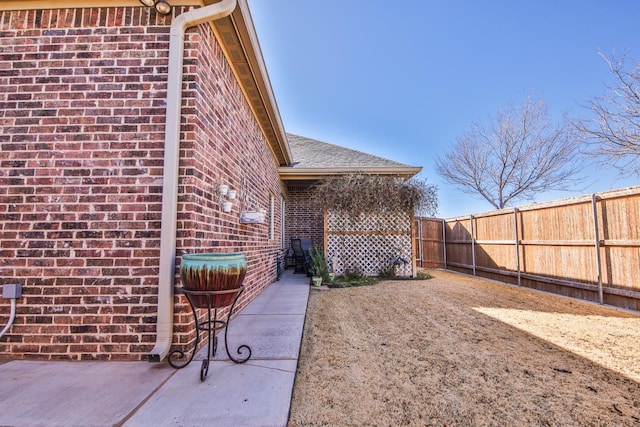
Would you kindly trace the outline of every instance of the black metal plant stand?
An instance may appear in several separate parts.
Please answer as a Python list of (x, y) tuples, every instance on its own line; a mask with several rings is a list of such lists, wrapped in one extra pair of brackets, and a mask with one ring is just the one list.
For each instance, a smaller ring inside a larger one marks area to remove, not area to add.
[[(184, 351), (179, 349), (175, 350), (169, 354), (168, 362), (174, 369), (181, 369), (188, 365), (193, 359), (197, 351), (200, 341), (200, 331), (206, 331), (208, 340), (207, 347), (207, 357), (202, 362), (200, 378), (203, 382), (208, 373), (210, 359), (215, 356), (218, 345), (217, 331), (225, 328), (224, 337), (225, 349), (230, 360), (239, 364), (246, 362), (251, 356), (251, 348), (247, 345), (240, 345), (236, 350), (238, 355), (242, 355), (244, 349), (249, 351), (246, 357), (238, 358), (234, 358), (229, 351), (227, 337), (229, 323), (236, 303), (240, 295), (244, 290), (244, 286), (242, 285), (235, 289), (216, 291), (199, 291), (189, 290), (182, 288), (181, 291), (187, 298), (191, 307), (196, 327), (196, 338), (194, 347), (187, 362), (181, 363), (176, 363), (171, 359), (176, 355), (178, 361), (184, 359), (185, 355)], [(225, 321), (217, 319), (218, 309), (228, 306), (229, 304), (220, 305), (220, 301), (227, 301), (230, 295), (233, 299)], [(202, 323), (198, 322), (198, 318), (196, 308), (207, 308), (207, 320)]]
[(281, 278), (286, 267), (286, 265), (284, 265), (286, 261), (286, 247), (285, 249), (281, 249), (275, 252), (276, 258), (276, 279), (278, 282)]

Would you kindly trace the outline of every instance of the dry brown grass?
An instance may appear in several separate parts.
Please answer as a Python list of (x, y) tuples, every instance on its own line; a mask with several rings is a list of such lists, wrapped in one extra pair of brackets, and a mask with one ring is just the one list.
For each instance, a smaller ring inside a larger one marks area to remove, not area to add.
[(290, 416), (290, 426), (405, 425), (469, 426), (510, 425), (616, 425), (640, 426), (640, 315), (623, 311), (442, 271), (432, 271), (435, 278), (427, 281), (386, 281), (373, 286), (311, 293)]

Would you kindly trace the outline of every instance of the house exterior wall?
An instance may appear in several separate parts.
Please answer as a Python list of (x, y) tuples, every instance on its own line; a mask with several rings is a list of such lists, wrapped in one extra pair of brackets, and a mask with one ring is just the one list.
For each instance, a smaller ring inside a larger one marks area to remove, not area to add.
[[(143, 6), (0, 12), (0, 254), (0, 282), (23, 284), (23, 297), (18, 300), (16, 321), (0, 342), (0, 357), (33, 359), (112, 360), (143, 360), (155, 342), (165, 117), (169, 18), (159, 16)], [(247, 255), (248, 271), (240, 307), (245, 305), (275, 279), (275, 252), (280, 246), (280, 206), (276, 204), (274, 234), (270, 234), (268, 224), (238, 224), (240, 201), (236, 201), (231, 214), (222, 213), (214, 188), (223, 183), (245, 192), (247, 208), (268, 207), (271, 195), (278, 199), (284, 191), (274, 157), (208, 24), (187, 32), (180, 158), (176, 274), (181, 255), (188, 252), (243, 252)], [(182, 345), (195, 337), (189, 308), (182, 295), (175, 295), (174, 344)], [(9, 300), (0, 300), (0, 323), (9, 317)]]
[(287, 190), (286, 215), (286, 242), (290, 242), (291, 237), (310, 237), (314, 246), (324, 247), (324, 216), (323, 209), (318, 207), (313, 200), (313, 188), (309, 185), (288, 185)]

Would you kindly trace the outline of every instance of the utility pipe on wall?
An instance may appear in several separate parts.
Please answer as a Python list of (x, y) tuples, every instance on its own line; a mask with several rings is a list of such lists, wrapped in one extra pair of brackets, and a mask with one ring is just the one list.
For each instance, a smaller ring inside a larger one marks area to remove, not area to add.
[(173, 306), (176, 244), (179, 154), (184, 50), (184, 41), (186, 30), (203, 23), (213, 21), (230, 15), (236, 7), (236, 0), (223, 0), (218, 3), (185, 12), (173, 19), (170, 32), (169, 58), (167, 88), (167, 102), (165, 126), (165, 140), (160, 249), (158, 295), (158, 308), (156, 342), (148, 357), (149, 362), (161, 362), (168, 354), (172, 345), (173, 331)]
[(22, 293), (22, 285), (18, 284), (4, 284), (2, 287), (2, 298), (11, 300), (10, 305), (10, 316), (8, 321), (5, 327), (0, 332), (0, 339), (4, 336), (6, 332), (8, 332), (12, 325), (15, 319), (16, 313), (16, 300), (21, 297)]
[(16, 299), (11, 299), (10, 306), (10, 316), (8, 322), (0, 333), (0, 338), (2, 338), (6, 332), (10, 329), (15, 319), (16, 311)]

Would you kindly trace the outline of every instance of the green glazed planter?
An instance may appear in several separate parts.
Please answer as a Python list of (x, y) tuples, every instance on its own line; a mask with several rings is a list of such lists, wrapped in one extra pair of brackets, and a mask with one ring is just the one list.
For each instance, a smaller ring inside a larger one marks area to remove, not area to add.
[[(221, 291), (235, 289), (239, 290), (245, 277), (247, 267), (245, 255), (241, 253), (199, 253), (183, 255), (180, 270), (181, 281), (184, 289), (195, 291)], [(228, 306), (234, 302), (237, 292), (220, 294), (204, 295), (193, 295), (194, 305), (200, 308), (219, 308)]]

